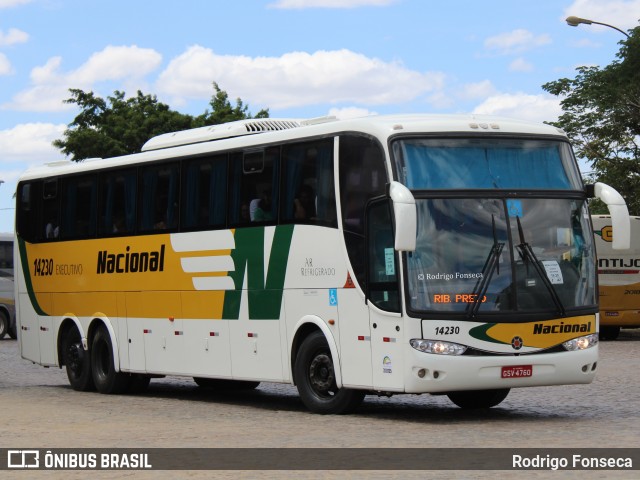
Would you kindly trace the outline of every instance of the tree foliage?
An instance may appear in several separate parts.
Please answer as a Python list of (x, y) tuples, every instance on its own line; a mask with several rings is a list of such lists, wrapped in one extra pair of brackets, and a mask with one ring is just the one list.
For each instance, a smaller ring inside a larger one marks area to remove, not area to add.
[(212, 97), (209, 104), (212, 109), (206, 111), (195, 119), (195, 126), (203, 126), (219, 124), (250, 118), (268, 118), (269, 114), (268, 110), (262, 109), (254, 117), (249, 113), (248, 108), (239, 97), (237, 98), (235, 107), (232, 107), (226, 91), (221, 90), (216, 82), (213, 82), (215, 93)]
[[(117, 91), (105, 100), (91, 92), (85, 92), (79, 89), (69, 89), (71, 96), (65, 103), (78, 105), (80, 112), (69, 125), (63, 134), (63, 138), (54, 141), (53, 145), (74, 161), (79, 161), (94, 157), (110, 157), (139, 152), (146, 141), (155, 136), (165, 133), (249, 118), (253, 118), (247, 107), (239, 97), (234, 107), (230, 104), (227, 93), (213, 82), (215, 92), (210, 102), (211, 109), (196, 117), (171, 110), (169, 106), (158, 101), (156, 95), (146, 95), (139, 91), (136, 96), (125, 99), (125, 92)], [(268, 110), (260, 110), (255, 118), (269, 118)]]
[(637, 194), (640, 186), (640, 26), (629, 31), (629, 38), (623, 41), (614, 61), (605, 67), (584, 66), (577, 68), (577, 75), (574, 79), (564, 78), (544, 84), (542, 89), (562, 98), (561, 105), (563, 113), (556, 122), (549, 122), (565, 131), (573, 143), (577, 156), (586, 160), (593, 169), (590, 180), (604, 182), (616, 188), (626, 200), (630, 213), (640, 214), (640, 199)]

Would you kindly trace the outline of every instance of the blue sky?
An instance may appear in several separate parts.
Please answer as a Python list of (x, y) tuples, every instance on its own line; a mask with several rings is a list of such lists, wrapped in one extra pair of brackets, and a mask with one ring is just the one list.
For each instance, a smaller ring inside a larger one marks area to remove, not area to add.
[(271, 117), (310, 118), (329, 114), (345, 117), (372, 114), (415, 112), (470, 112), (496, 114), (540, 121), (554, 121), (560, 113), (559, 100), (544, 93), (541, 84), (574, 74), (579, 65), (607, 65), (614, 60), (623, 34), (609, 28), (594, 26), (569, 27), (564, 20), (570, 14), (610, 24), (625, 30), (639, 25), (640, 0), (451, 0), (446, 2), (427, 0), (241, 0), (235, 1), (169, 0), (0, 0), (0, 181), (0, 231), (13, 231), (13, 196), (19, 174), (31, 165), (65, 159), (51, 144), (79, 112), (65, 103), (69, 88), (79, 88), (104, 97), (119, 89), (131, 97), (139, 88), (184, 113), (203, 114), (212, 95), (214, 80), (233, 98), (241, 97), (252, 113), (269, 107)]

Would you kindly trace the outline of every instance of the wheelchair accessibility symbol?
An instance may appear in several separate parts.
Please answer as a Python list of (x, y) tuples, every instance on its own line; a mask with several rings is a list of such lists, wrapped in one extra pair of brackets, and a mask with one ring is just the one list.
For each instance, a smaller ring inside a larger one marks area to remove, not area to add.
[(329, 305), (332, 306), (337, 306), (338, 302), (337, 295), (337, 289), (329, 289)]

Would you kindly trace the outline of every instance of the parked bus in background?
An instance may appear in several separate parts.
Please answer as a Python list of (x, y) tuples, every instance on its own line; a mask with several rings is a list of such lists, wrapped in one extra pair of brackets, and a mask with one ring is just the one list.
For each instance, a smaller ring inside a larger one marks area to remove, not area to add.
[(17, 338), (15, 314), (14, 293), (14, 286), (13, 243), (14, 235), (7, 233), (0, 233), (0, 339), (4, 338), (7, 334), (13, 339)]
[(626, 250), (612, 250), (612, 226), (611, 217), (607, 215), (593, 215), (592, 218), (598, 262), (600, 314), (600, 339), (612, 340), (617, 338), (621, 328), (640, 328), (640, 217), (635, 216), (630, 217), (631, 235), (631, 241), (630, 248)]
[(585, 187), (565, 133), (551, 126), (491, 117), (403, 115), (341, 120), (248, 120), (162, 135), (149, 140), (141, 153), (117, 158), (51, 164), (28, 171), (17, 187), (17, 290), (21, 356), (44, 366), (64, 366), (73, 389), (112, 393), (143, 390), (154, 375), (189, 375), (203, 389), (254, 388), (262, 381), (295, 384), (306, 407), (317, 413), (344, 413), (354, 409), (366, 394), (445, 394), (461, 408), (495, 407), (516, 387), (591, 383), (598, 361), (598, 315), (595, 252), (587, 201), (592, 195), (603, 199), (612, 211), (616, 246), (628, 247), (628, 212), (622, 196), (602, 183)]

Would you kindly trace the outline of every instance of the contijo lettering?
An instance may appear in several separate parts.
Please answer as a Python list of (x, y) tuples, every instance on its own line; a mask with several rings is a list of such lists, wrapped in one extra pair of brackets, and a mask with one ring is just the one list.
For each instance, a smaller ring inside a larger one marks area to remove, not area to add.
[(582, 469), (629, 468), (633, 468), (633, 462), (631, 458), (615, 457), (587, 457), (576, 454), (572, 455), (571, 458), (561, 457), (553, 457), (549, 455), (537, 455), (530, 457), (526, 457), (516, 454), (512, 456), (512, 468), (535, 469), (546, 469), (555, 470), (567, 468)]
[(97, 263), (97, 274), (129, 273), (152, 272), (164, 271), (164, 267), (165, 245), (163, 243), (158, 251), (153, 251), (131, 252), (128, 245), (124, 253), (112, 253), (106, 250), (98, 252)]

